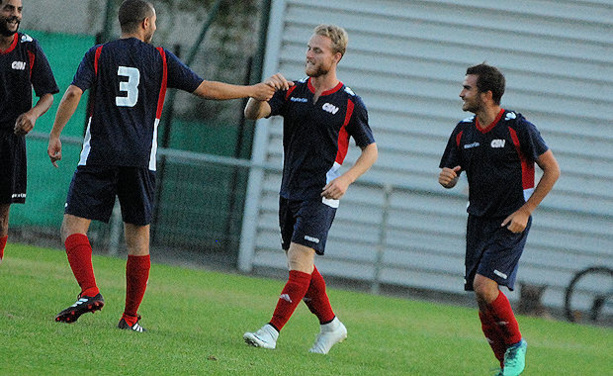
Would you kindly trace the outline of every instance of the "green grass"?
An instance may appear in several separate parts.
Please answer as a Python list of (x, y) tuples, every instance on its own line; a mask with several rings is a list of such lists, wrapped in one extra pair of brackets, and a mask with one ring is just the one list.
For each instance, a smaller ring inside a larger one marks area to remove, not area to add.
[[(481, 333), (476, 311), (472, 309), (330, 289), (329, 294), (336, 312), (348, 328), (349, 338), (325, 356), (307, 353), (318, 331), (318, 323), (304, 305), (300, 306), (282, 332), (276, 350), (270, 351), (246, 346), (241, 338), (244, 331), (257, 329), (269, 319), (284, 281), (187, 269), (153, 263), (147, 293), (140, 310), (147, 333), (133, 333), (116, 329), (124, 304), (125, 260), (95, 256), (94, 263), (98, 284), (106, 299), (106, 305), (100, 313), (83, 315), (76, 324), (55, 323), (53, 319), (59, 311), (74, 302), (78, 288), (62, 251), (15, 244), (8, 244), (4, 263), (0, 267), (0, 375), (52, 375), (83, 374), (108, 375), (443, 375), (491, 375), (496, 363)], [(524, 375), (601, 375), (611, 371), (613, 360), (613, 330), (519, 316), (522, 332), (529, 342), (528, 365)]]

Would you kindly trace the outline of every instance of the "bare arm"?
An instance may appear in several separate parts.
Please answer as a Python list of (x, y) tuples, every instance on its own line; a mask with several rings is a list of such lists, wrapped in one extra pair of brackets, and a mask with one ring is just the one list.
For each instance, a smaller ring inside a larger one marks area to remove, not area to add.
[(372, 143), (362, 149), (362, 153), (358, 158), (353, 166), (342, 175), (328, 183), (323, 189), (321, 196), (330, 199), (339, 199), (344, 195), (350, 184), (351, 184), (367, 171), (376, 162), (378, 155), (378, 149), (376, 143)]
[[(244, 116), (248, 119), (255, 120), (269, 116), (271, 112), (271, 108), (267, 101), (258, 100), (254, 98), (250, 98), (244, 110)], [(287, 81), (283, 75), (278, 73), (264, 81), (264, 83), (272, 87), (276, 90), (286, 90), (295, 84), (291, 81)]]
[(17, 135), (24, 135), (30, 132), (34, 127), (36, 122), (39, 117), (46, 113), (53, 103), (53, 94), (47, 93), (40, 97), (36, 105), (27, 112), (19, 116), (16, 121), (14, 129), (14, 133)]
[(62, 149), (60, 139), (60, 135), (66, 125), (76, 110), (82, 96), (83, 92), (81, 89), (71, 84), (67, 89), (59, 104), (52, 130), (51, 131), (49, 137), (48, 154), (54, 167), (58, 167), (57, 163), (62, 157), (61, 153)]
[(266, 101), (270, 99), (276, 90), (267, 84), (261, 83), (254, 85), (246, 86), (236, 85), (215, 81), (206, 81), (205, 79), (193, 93), (194, 94), (206, 99), (225, 100), (250, 97)]
[(549, 150), (538, 157), (536, 162), (543, 171), (543, 174), (532, 195), (522, 207), (510, 215), (502, 222), (501, 226), (506, 226), (511, 231), (517, 233), (523, 231), (527, 225), (528, 219), (531, 214), (539, 205), (551, 190), (560, 175), (560, 171), (559, 166), (551, 150)]

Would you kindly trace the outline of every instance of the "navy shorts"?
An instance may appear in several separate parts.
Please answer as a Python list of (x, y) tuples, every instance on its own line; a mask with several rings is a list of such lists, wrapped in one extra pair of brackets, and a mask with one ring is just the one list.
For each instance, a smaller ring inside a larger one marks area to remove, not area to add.
[(27, 161), (25, 137), (16, 135), (14, 133), (3, 130), (0, 133), (0, 204), (25, 203), (27, 183)]
[(517, 234), (510, 231), (506, 227), (500, 227), (504, 218), (482, 218), (469, 215), (467, 225), (467, 231), (465, 269), (465, 291), (473, 291), (473, 284), (476, 273), (482, 275), (495, 281), (499, 284), (513, 290), (516, 278), (519, 260), (522, 254), (532, 222), (531, 216), (525, 230)]
[(324, 254), (327, 236), (335, 216), (336, 208), (330, 206), (322, 202), (322, 199), (302, 200), (289, 200), (281, 197), (280, 201), (279, 220), (281, 233), (282, 247), (284, 250), (288, 250), (291, 242), (312, 248), (320, 255)]
[(127, 223), (141, 226), (148, 225), (151, 221), (155, 187), (155, 172), (143, 167), (107, 166), (92, 166), (82, 165), (77, 167), (70, 185), (65, 209), (65, 213), (83, 218), (105, 222), (109, 221), (117, 197), (120, 203), (123, 221)]

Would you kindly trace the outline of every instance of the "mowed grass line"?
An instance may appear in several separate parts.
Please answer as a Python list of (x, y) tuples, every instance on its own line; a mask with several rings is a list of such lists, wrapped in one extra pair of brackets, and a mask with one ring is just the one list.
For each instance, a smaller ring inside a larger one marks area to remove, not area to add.
[[(302, 304), (282, 332), (275, 351), (247, 347), (241, 338), (244, 331), (257, 329), (269, 319), (284, 281), (153, 264), (146, 296), (140, 310), (147, 333), (133, 333), (115, 329), (123, 309), (125, 294), (125, 261), (117, 258), (94, 256), (97, 281), (107, 302), (102, 312), (83, 315), (76, 324), (54, 323), (56, 313), (74, 302), (78, 290), (63, 251), (9, 243), (4, 263), (0, 267), (0, 375), (58, 375), (87, 373), (103, 375), (490, 375), (496, 363), (481, 333), (476, 311), (472, 309), (330, 289), (329, 294), (337, 314), (349, 329), (349, 338), (325, 356), (307, 353), (319, 329), (316, 318)], [(519, 316), (521, 328), (529, 342), (527, 375), (584, 375), (607, 374), (613, 361), (613, 330)]]

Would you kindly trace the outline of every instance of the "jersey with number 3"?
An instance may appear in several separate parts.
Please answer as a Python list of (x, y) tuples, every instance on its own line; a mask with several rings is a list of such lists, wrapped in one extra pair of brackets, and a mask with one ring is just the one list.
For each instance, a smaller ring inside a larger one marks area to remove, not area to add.
[(180, 89), (189, 92), (194, 92), (203, 80), (174, 55), (161, 47), (157, 48), (136, 38), (126, 38), (95, 46), (86, 53), (74, 77), (72, 84), (83, 90), (90, 90), (87, 128), (79, 165), (101, 165), (147, 167), (151, 170), (156, 170), (157, 127), (160, 119), (167, 87)]

